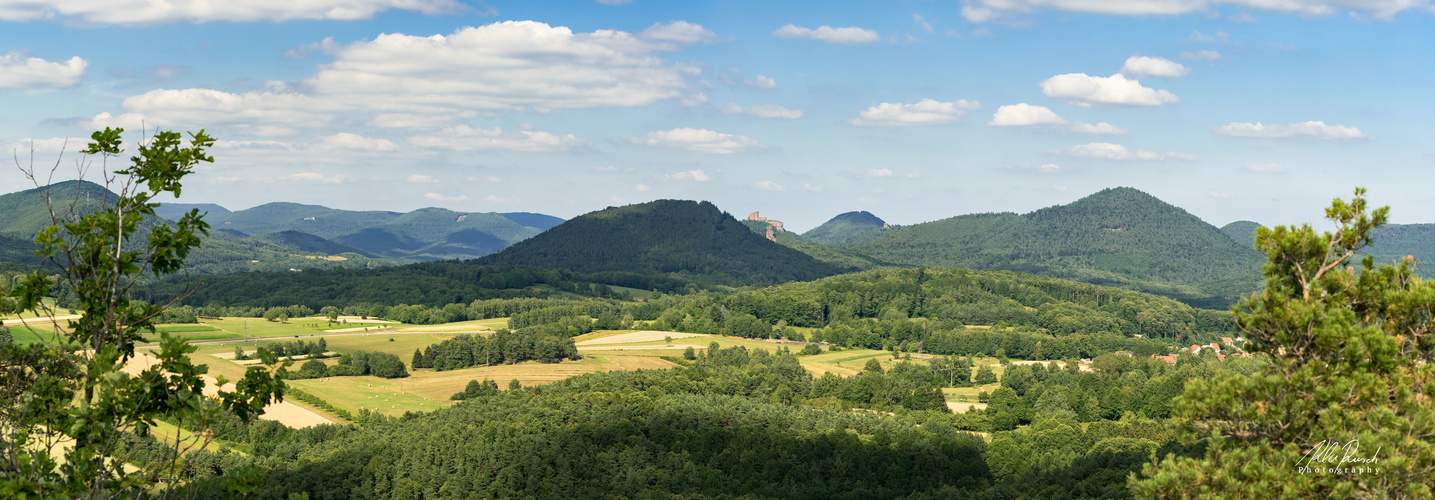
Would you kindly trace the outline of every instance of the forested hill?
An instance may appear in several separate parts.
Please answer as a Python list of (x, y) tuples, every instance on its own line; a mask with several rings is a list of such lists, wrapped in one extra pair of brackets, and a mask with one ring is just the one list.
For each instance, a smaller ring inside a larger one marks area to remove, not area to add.
[(1262, 226), (1258, 223), (1246, 220), (1229, 223), (1220, 230), (1234, 241), (1249, 248), (1254, 248), (1255, 232), (1257, 228)]
[(815, 242), (829, 245), (842, 244), (853, 238), (866, 232), (887, 227), (886, 222), (869, 212), (863, 211), (854, 211), (838, 215), (819, 226), (802, 234), (802, 237)]
[(499, 253), (477, 260), (481, 264), (527, 266), (565, 269), (580, 272), (628, 272), (653, 275), (668, 275), (730, 285), (754, 285), (809, 280), (839, 273), (839, 269), (796, 250), (768, 241), (710, 203), (678, 200), (659, 200), (653, 202), (606, 209), (579, 216), (530, 239), (518, 243)]
[[(1395, 262), (1407, 256), (1413, 256), (1417, 261), (1416, 272), (1427, 279), (1435, 278), (1435, 224), (1389, 224), (1378, 228), (1373, 232), (1371, 245), (1364, 249), (1361, 254), (1375, 256), (1376, 265)], [(1263, 226), (1257, 223), (1248, 221), (1238, 221), (1223, 227), (1222, 231), (1235, 238), (1238, 233), (1246, 235), (1243, 244), (1250, 246), (1254, 244), (1254, 236), (1256, 229)], [(1330, 230), (1317, 227), (1316, 230)]]
[(1067, 205), (1050, 207), (1021, 215), (1010, 213), (968, 215), (877, 232), (857, 237), (854, 250), (883, 261), (895, 264), (1014, 270), (1100, 284), (1109, 284), (1164, 295), (1201, 307), (1224, 309), (1238, 297), (1259, 287), (1262, 254), (1231, 239), (1219, 229), (1179, 208), (1132, 188), (1109, 188)]
[(52, 223), (49, 210), (44, 202), (44, 197), (47, 193), (53, 201), (54, 208), (61, 214), (73, 205), (75, 213), (87, 213), (99, 209), (106, 200), (113, 200), (116, 196), (101, 185), (85, 181), (64, 181), (47, 186), (0, 195), (0, 214), (5, 214), (0, 219), (0, 234), (11, 236), (27, 241), (31, 240), (38, 231)]

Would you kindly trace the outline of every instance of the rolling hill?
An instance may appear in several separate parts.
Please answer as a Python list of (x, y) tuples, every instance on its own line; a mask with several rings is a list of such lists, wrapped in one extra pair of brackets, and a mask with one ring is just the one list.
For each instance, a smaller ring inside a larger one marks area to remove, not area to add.
[(855, 251), (884, 262), (902, 265), (945, 266), (1019, 271), (1098, 284), (1108, 284), (1164, 295), (1201, 307), (1225, 308), (1237, 297), (1259, 288), (1262, 255), (1193, 215), (1141, 191), (1129, 188), (1107, 189), (1067, 205), (1049, 207), (1026, 214), (998, 213), (966, 215), (893, 229), (863, 233), (849, 241)]
[[(1427, 279), (1435, 278), (1435, 224), (1387, 224), (1376, 229), (1372, 235), (1373, 241), (1361, 254), (1374, 256), (1376, 265), (1395, 262), (1406, 256), (1413, 256), (1417, 261), (1416, 272)], [(1243, 244), (1253, 246), (1255, 229), (1263, 226), (1257, 223), (1249, 221), (1238, 221), (1227, 225), (1221, 229), (1234, 239), (1239, 235), (1245, 235)], [(1316, 230), (1329, 230), (1322, 227)]]
[(667, 275), (730, 285), (772, 284), (796, 280), (809, 280), (841, 272), (836, 266), (821, 262), (803, 253), (767, 240), (709, 202), (661, 200), (647, 203), (606, 209), (582, 215), (495, 254), (478, 260), (479, 264), (527, 266), (564, 269), (583, 273), (626, 272), (653, 275)]
[(856, 211), (840, 214), (819, 226), (802, 234), (803, 238), (815, 242), (828, 245), (841, 245), (858, 236), (869, 231), (886, 228), (889, 226), (881, 219), (866, 211)]
[(1255, 232), (1261, 225), (1255, 222), (1242, 220), (1230, 223), (1220, 229), (1220, 230), (1234, 241), (1248, 248), (1254, 248)]

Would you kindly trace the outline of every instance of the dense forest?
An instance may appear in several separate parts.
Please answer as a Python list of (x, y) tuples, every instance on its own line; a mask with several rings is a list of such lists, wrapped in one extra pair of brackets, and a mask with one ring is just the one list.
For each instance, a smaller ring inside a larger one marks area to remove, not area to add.
[(730, 215), (707, 202), (661, 200), (647, 203), (606, 209), (576, 217), (533, 238), (520, 242), (497, 254), (479, 259), (477, 263), (493, 265), (517, 265), (565, 269), (584, 273), (620, 272), (679, 277), (688, 280), (730, 285), (765, 285), (797, 280), (808, 280), (838, 273), (839, 269), (802, 253), (774, 243), (754, 233)]
[(1213, 226), (1179, 208), (1132, 188), (1107, 189), (1067, 205), (1050, 207), (1022, 215), (1008, 213), (968, 215), (881, 231), (869, 231), (847, 241), (857, 252), (894, 264), (1013, 270), (1099, 284), (1107, 284), (1165, 295), (1199, 307), (1224, 308), (1240, 296), (1259, 288), (1261, 255), (1248, 245), (1239, 244)]
[[(216, 435), (236, 451), (204, 451), (185, 457), (183, 469), (202, 497), (219, 498), (243, 484), (257, 485), (253, 498), (285, 498), (301, 491), (313, 498), (551, 497), (704, 498), (940, 498), (1048, 496), (1126, 497), (1126, 478), (1154, 455), (1198, 453), (1177, 443), (1172, 429), (1150, 416), (1170, 414), (1170, 401), (1185, 380), (1229, 371), (1250, 372), (1256, 362), (1192, 358), (1179, 365), (1104, 357), (1094, 373), (1041, 365), (1008, 368), (1011, 374), (990, 397), (990, 410), (961, 414), (924, 408), (923, 395), (942, 385), (941, 377), (918, 365), (899, 364), (887, 371), (871, 367), (852, 377), (812, 377), (789, 353), (713, 347), (684, 367), (667, 370), (589, 374), (544, 386), (498, 391), (495, 382), (471, 383), (473, 395), (454, 407), (395, 419), (363, 412), (357, 425), (331, 425), (295, 430), (264, 421), (218, 429)], [(996, 430), (989, 444), (967, 430)], [(890, 415), (850, 408), (886, 408)]]

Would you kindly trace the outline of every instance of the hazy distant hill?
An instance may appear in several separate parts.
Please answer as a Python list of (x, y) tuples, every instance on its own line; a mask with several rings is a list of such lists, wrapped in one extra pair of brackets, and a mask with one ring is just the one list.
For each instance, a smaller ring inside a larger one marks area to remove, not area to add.
[(1235, 297), (1258, 288), (1263, 255), (1225, 235), (1222, 231), (1183, 210), (1132, 188), (1114, 188), (1099, 192), (1065, 206), (1055, 206), (1020, 215), (1012, 213), (967, 215), (877, 232), (869, 232), (854, 241), (854, 250), (879, 260), (897, 264), (1014, 270), (1100, 284), (1113, 284), (1164, 295), (1205, 307), (1226, 307)]
[[(540, 214), (461, 213), (439, 208), (425, 208), (406, 213), (382, 211), (352, 211), (292, 203), (271, 203), (211, 218), (215, 227), (255, 235), (289, 231), (304, 232), (367, 252), (391, 258), (415, 260), (430, 260), (479, 257), (499, 251), (511, 244), (537, 234), (561, 219)], [(538, 225), (529, 226), (515, 220)]]
[[(363, 267), (395, 263), (387, 259), (379, 260), (330, 243), (328, 249), (319, 249), (324, 243), (299, 237), (253, 238), (214, 228), (200, 247), (192, 252), (186, 262), (187, 271), (196, 274), (220, 274), (233, 272), (348, 267)], [(41, 188), (0, 195), (0, 231), (0, 255), (0, 260), (9, 268), (33, 268), (36, 262), (31, 241), (38, 230), (52, 223), (44, 201), (45, 189)], [(48, 194), (57, 210), (63, 210), (73, 204), (77, 213), (84, 213), (102, 208), (104, 200), (113, 200), (116, 196), (101, 185), (85, 181), (68, 181), (50, 185)], [(216, 205), (192, 205), (174, 204), (184, 209), (205, 207), (211, 213), (204, 219), (214, 225), (217, 210), (224, 210)], [(170, 224), (168, 219), (156, 218), (142, 222), (140, 233), (146, 233), (154, 224)], [(170, 205), (161, 205), (158, 213)], [(165, 212), (176, 214), (179, 210)]]
[(881, 229), (888, 226), (883, 220), (866, 211), (856, 211), (840, 214), (819, 226), (802, 234), (803, 238), (822, 244), (833, 245), (843, 244), (855, 237), (872, 230)]
[[(1406, 256), (1414, 256), (1417, 262), (1416, 270), (1422, 277), (1435, 278), (1435, 224), (1388, 224), (1375, 230), (1372, 236), (1374, 243), (1361, 253), (1374, 256), (1377, 265), (1392, 263)], [(1262, 225), (1248, 221), (1238, 221), (1225, 226), (1221, 230), (1234, 238), (1238, 235), (1246, 235), (1243, 244), (1254, 245), (1254, 231)], [(1328, 231), (1331, 229), (1318, 227), (1317, 231)]]
[(1248, 248), (1254, 248), (1255, 232), (1257, 228), (1262, 226), (1258, 223), (1244, 220), (1230, 223), (1222, 227), (1221, 231), (1233, 240), (1242, 245)]
[(606, 209), (579, 216), (532, 238), (515, 244), (501, 252), (478, 260), (479, 264), (528, 266), (565, 269), (581, 272), (630, 272), (647, 274), (687, 276), (725, 284), (768, 284), (811, 279), (839, 273), (839, 269), (800, 252), (767, 240), (710, 203), (675, 200), (660, 200), (647, 203)]
[(544, 214), (524, 212), (499, 213), (498, 214), (521, 225), (535, 228), (541, 230), (546, 230), (556, 226), (564, 222), (564, 219)]
[(157, 216), (171, 220), (177, 220), (192, 209), (198, 209), (201, 214), (209, 214), (209, 217), (216, 217), (220, 215), (229, 213), (231, 211), (217, 204), (209, 203), (194, 204), (174, 203), (165, 203), (155, 209), (155, 212)]
[(334, 255), (346, 253), (353, 253), (372, 258), (379, 258), (379, 256), (354, 247), (334, 242), (311, 234), (298, 231), (284, 231), (262, 235), (254, 238), (307, 252)]

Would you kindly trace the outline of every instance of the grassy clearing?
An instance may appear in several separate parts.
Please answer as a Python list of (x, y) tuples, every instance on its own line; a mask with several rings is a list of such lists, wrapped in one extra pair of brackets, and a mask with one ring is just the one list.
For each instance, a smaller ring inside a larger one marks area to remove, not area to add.
[(31, 326), (8, 326), (14, 343), (20, 345), (27, 345), (41, 343), (43, 339), (52, 344), (59, 342), (59, 336), (52, 330)]

